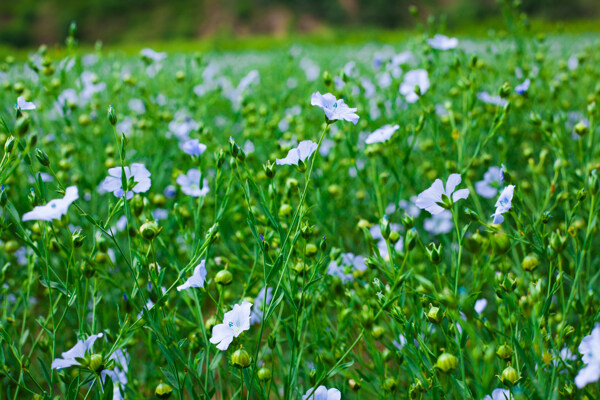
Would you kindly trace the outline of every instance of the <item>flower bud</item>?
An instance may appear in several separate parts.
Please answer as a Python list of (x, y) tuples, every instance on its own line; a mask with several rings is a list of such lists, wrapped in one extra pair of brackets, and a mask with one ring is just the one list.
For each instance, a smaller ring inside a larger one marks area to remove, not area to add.
[(405, 249), (406, 247), (407, 251), (412, 251), (414, 248), (417, 242), (418, 237), (418, 233), (416, 229), (412, 227), (406, 234), (405, 245)]
[(231, 364), (235, 367), (241, 369), (249, 367), (251, 363), (251, 358), (249, 354), (246, 350), (241, 347), (239, 348), (241, 349), (236, 350), (233, 354), (231, 358)]
[(389, 239), (392, 244), (396, 244), (400, 239), (400, 234), (396, 231), (391, 231), (389, 238)]
[(161, 399), (166, 399), (170, 397), (172, 393), (172, 388), (167, 384), (161, 382), (155, 389), (155, 395)]
[(389, 218), (385, 215), (384, 215), (380, 222), (380, 226), (381, 234), (384, 239), (388, 239), (389, 238), (391, 227), (390, 229)]
[(413, 228), (414, 226), (414, 218), (411, 216), (407, 214), (405, 214), (401, 221), (402, 224), (407, 230)]
[(116, 125), (117, 121), (117, 116), (114, 108), (112, 104), (111, 104), (108, 109), (108, 114), (107, 112), (108, 119), (111, 125), (114, 126)]
[(156, 238), (160, 233), (162, 229), (155, 221), (146, 221), (140, 228), (139, 230), (141, 235), (147, 240), (152, 240)]
[(327, 243), (326, 236), (323, 236), (319, 243), (319, 247), (322, 252), (325, 252), (327, 248)]
[(315, 256), (318, 250), (317, 246), (315, 244), (311, 243), (310, 243), (306, 245), (306, 247), (305, 252), (307, 257), (311, 258)]
[(397, 382), (394, 378), (390, 377), (388, 379), (387, 377), (383, 383), (383, 388), (388, 391), (393, 393), (394, 392), (396, 391), (397, 387)]
[(449, 353), (443, 352), (438, 358), (435, 366), (443, 372), (447, 373), (457, 368), (458, 366), (458, 359), (453, 355)]
[(426, 251), (429, 259), (434, 265), (439, 265), (442, 259), (442, 245), (441, 243), (436, 246), (434, 243), (430, 243), (429, 246), (426, 247)]
[(511, 90), (512, 90), (508, 82), (505, 82), (499, 90), (499, 94), (502, 99), (507, 98), (510, 94)]
[(76, 230), (72, 235), (72, 242), (74, 247), (77, 248), (81, 247), (85, 238), (85, 235), (82, 234), (81, 230)]
[(360, 390), (361, 386), (360, 381), (357, 381), (351, 378), (348, 381), (348, 386), (355, 392), (359, 390)]
[(580, 189), (577, 193), (576, 197), (578, 202), (581, 202), (585, 200), (587, 193), (585, 189)]
[(326, 86), (330, 86), (332, 84), (333, 80), (331, 75), (329, 71), (324, 71), (323, 74), (323, 81)]
[(38, 148), (36, 148), (35, 153), (35, 155), (40, 164), (46, 167), (48, 167), (50, 164), (49, 158), (47, 154), (45, 152)]
[(5, 153), (10, 154), (12, 151), (14, 147), (16, 140), (16, 138), (15, 137), (11, 135), (6, 141), (4, 147), (4, 149)]
[(216, 274), (215, 278), (215, 282), (220, 285), (225, 286), (229, 286), (227, 285), (231, 284), (233, 278), (232, 273), (227, 270), (228, 269), (223, 269)]
[(238, 155), (241, 149), (240, 148), (235, 142), (233, 138), (231, 137), (229, 138), (230, 148), (230, 153), (233, 158), (237, 158)]
[(269, 179), (273, 179), (276, 174), (276, 164), (268, 160), (266, 164), (263, 165), (263, 168), (266, 175)]

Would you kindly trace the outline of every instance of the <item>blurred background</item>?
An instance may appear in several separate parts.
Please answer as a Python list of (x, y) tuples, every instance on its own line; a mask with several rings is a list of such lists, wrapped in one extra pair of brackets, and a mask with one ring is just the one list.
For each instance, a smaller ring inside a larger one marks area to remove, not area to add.
[[(0, 5), (0, 44), (13, 47), (26, 47), (64, 42), (70, 21), (78, 21), (78, 39), (85, 44), (100, 40), (108, 44), (188, 39), (226, 35), (237, 37), (258, 34), (277, 36), (318, 31), (322, 29), (350, 28), (401, 29), (411, 28), (415, 21), (409, 13), (409, 5), (416, 5), (419, 10), (419, 19), (425, 22), (429, 15), (444, 15), (447, 28), (454, 29), (499, 17), (502, 0), (288, 0), (56, 0), (1, 0)], [(598, 19), (600, 15), (600, 0), (521, 0), (523, 11), (533, 18), (551, 22), (559, 20), (586, 19)]]

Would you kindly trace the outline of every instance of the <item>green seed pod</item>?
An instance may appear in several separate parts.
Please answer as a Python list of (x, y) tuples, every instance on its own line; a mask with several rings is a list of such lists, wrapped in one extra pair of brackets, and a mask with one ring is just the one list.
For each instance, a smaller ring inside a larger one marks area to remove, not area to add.
[(139, 229), (140, 234), (147, 240), (152, 240), (156, 238), (160, 233), (162, 229), (155, 221), (146, 221)]
[(391, 228), (390, 227), (389, 219), (388, 217), (384, 215), (380, 222), (380, 226), (381, 234), (384, 239), (388, 239), (389, 237)]
[(348, 386), (355, 392), (357, 392), (361, 387), (360, 381), (357, 381), (351, 378), (348, 381)]
[(144, 207), (144, 202), (142, 196), (138, 194), (135, 194), (130, 203), (131, 209), (131, 210), (136, 217), (139, 217), (143, 211)]
[(510, 365), (508, 365), (502, 372), (500, 379), (502, 383), (510, 387), (517, 383), (518, 382), (520, 378), (517, 371)]
[(383, 386), (384, 390), (391, 392), (395, 392), (397, 388), (397, 382), (394, 378), (390, 377), (387, 377), (383, 383)]
[(510, 360), (512, 356), (514, 353), (511, 347), (506, 344), (502, 344), (498, 349), (496, 353), (498, 357), (505, 361)]
[(333, 80), (333, 79), (329, 71), (324, 71), (323, 74), (323, 81), (325, 85), (325, 86), (329, 86), (332, 84)]
[(509, 237), (503, 232), (497, 232), (491, 239), (492, 246), (494, 250), (497, 254), (505, 254), (509, 250), (511, 246)]
[(231, 284), (233, 278), (232, 273), (227, 270), (228, 269), (223, 269), (216, 274), (215, 278), (215, 282), (220, 285), (225, 286), (229, 286), (227, 285)]
[(444, 317), (444, 313), (442, 312), (441, 311), (439, 307), (435, 307), (430, 303), (428, 312), (427, 312), (426, 316), (429, 321), (433, 323), (438, 324), (441, 322)]
[(391, 231), (389, 237), (389, 239), (392, 244), (396, 244), (400, 239), (400, 235), (399, 233), (395, 231)]
[(315, 256), (318, 250), (317, 246), (315, 244), (311, 243), (310, 243), (306, 245), (306, 249), (305, 252), (307, 257), (311, 258)]
[(276, 164), (268, 160), (266, 164), (263, 165), (263, 168), (266, 175), (269, 179), (273, 179), (276, 174)]
[(457, 368), (458, 366), (458, 359), (453, 355), (449, 353), (443, 352), (438, 358), (435, 366), (443, 372), (447, 373)]
[(29, 129), (31, 124), (31, 120), (29, 116), (25, 115), (21, 115), (17, 120), (15, 126), (15, 130), (19, 136), (22, 136), (26, 134)]
[(589, 131), (589, 129), (587, 125), (581, 121), (574, 126), (574, 131), (577, 135), (581, 137), (586, 135)]
[(172, 388), (167, 384), (161, 382), (155, 389), (155, 395), (161, 399), (167, 399), (171, 396), (172, 392)]
[(90, 370), (94, 372), (99, 373), (104, 369), (104, 365), (103, 358), (102, 354), (92, 354), (89, 360), (88, 366)]
[(511, 88), (508, 82), (505, 82), (501, 88), (499, 90), (499, 94), (502, 99), (507, 98), (510, 94), (512, 89)]
[(231, 364), (235, 367), (241, 369), (243, 369), (249, 367), (251, 363), (251, 358), (249, 354), (246, 350), (241, 347), (239, 348), (241, 349), (236, 350), (233, 354), (231, 358)]
[(261, 368), (260, 368), (257, 374), (259, 380), (263, 382), (271, 380), (272, 376), (272, 372), (269, 368), (263, 367)]
[(412, 227), (406, 234), (405, 245), (405, 249), (406, 247), (407, 251), (412, 251), (414, 248), (417, 242), (418, 237), (418, 233), (416, 229)]
[(534, 270), (539, 264), (539, 261), (536, 255), (532, 254), (530, 254), (525, 257), (522, 262), (522, 268), (526, 271), (530, 272)]
[(567, 237), (563, 237), (558, 230), (551, 234), (550, 243), (550, 244), (552, 248), (555, 252), (560, 254), (561, 253), (565, 250), (567, 242)]

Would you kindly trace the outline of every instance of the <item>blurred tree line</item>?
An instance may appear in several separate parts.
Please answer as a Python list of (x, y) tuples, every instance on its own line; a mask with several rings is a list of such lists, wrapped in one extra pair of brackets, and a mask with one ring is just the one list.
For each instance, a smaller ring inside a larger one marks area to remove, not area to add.
[[(421, 16), (443, 13), (447, 15), (448, 26), (475, 21), (498, 14), (497, 0), (248, 0), (28, 0), (1, 0), (0, 5), (0, 43), (16, 46), (29, 46), (42, 43), (51, 44), (64, 41), (70, 21), (77, 21), (79, 28), (78, 36), (81, 41), (90, 42), (101, 40), (106, 42), (166, 40), (174, 38), (191, 38), (218, 33), (224, 30), (237, 34), (256, 33), (276, 34), (281, 32), (308, 31), (324, 26), (363, 26), (385, 28), (407, 28), (414, 22), (408, 11), (409, 5), (417, 5)], [(600, 13), (600, 0), (515, 0), (521, 2), (522, 10), (531, 15), (551, 19), (565, 19), (583, 17), (597, 17)]]

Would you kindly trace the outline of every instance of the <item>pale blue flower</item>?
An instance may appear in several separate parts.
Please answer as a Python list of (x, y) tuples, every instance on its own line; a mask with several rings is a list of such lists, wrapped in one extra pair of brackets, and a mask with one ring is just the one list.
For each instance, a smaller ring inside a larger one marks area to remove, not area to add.
[(254, 301), (250, 318), (250, 324), (253, 325), (257, 323), (261, 323), (263, 316), (263, 312), (265, 309), (265, 307), (269, 305), (272, 299), (273, 288), (266, 288), (266, 300), (265, 297), (265, 286), (259, 292)]
[(276, 165), (298, 165), (300, 161), (305, 162), (314, 152), (317, 148), (318, 144), (310, 140), (306, 140), (299, 143), (298, 147), (290, 149), (286, 157), (282, 159), (276, 159)]
[(125, 171), (125, 181), (129, 183), (132, 180), (134, 184), (133, 187), (128, 187), (126, 197), (129, 201), (134, 195), (134, 193), (142, 193), (148, 191), (151, 185), (151, 181), (150, 178), (151, 174), (142, 163), (132, 163), (131, 168), (128, 166), (122, 167), (113, 167), (108, 170), (109, 175), (105, 178), (100, 187), (103, 192), (112, 192), (115, 197), (122, 197), (125, 193), (122, 187), (121, 175), (123, 170)]
[(456, 48), (458, 45), (458, 38), (450, 38), (444, 35), (440, 34), (436, 34), (433, 38), (427, 39), (427, 43), (433, 48), (439, 50), (448, 50)]
[(124, 398), (123, 394), (124, 388), (128, 381), (127, 374), (128, 370), (129, 356), (124, 350), (116, 349), (109, 358), (109, 360), (113, 360), (114, 364), (113, 369), (104, 369), (100, 372), (103, 385), (107, 376), (113, 381), (113, 400), (121, 400)]
[(76, 186), (69, 186), (65, 192), (65, 196), (61, 199), (54, 199), (43, 206), (37, 206), (31, 211), (24, 214), (22, 218), (23, 221), (37, 220), (38, 221), (50, 221), (54, 219), (59, 219), (68, 212), (68, 208), (78, 197), (78, 190)]
[(460, 174), (451, 174), (447, 180), (445, 189), (443, 183), (440, 179), (436, 179), (430, 188), (427, 189), (418, 195), (416, 203), (417, 207), (427, 210), (433, 215), (438, 214), (444, 211), (444, 200), (446, 199), (450, 200), (454, 203), (461, 199), (466, 199), (469, 194), (469, 189), (462, 189), (455, 191), (456, 186), (461, 183), (461, 178)]
[(492, 215), (493, 219), (493, 224), (501, 224), (504, 220), (503, 213), (509, 211), (512, 206), (512, 200), (514, 192), (515, 185), (510, 185), (505, 187), (499, 197), (495, 205), (496, 209), (495, 213)]
[(187, 279), (185, 283), (177, 287), (177, 291), (185, 290), (194, 287), (198, 287), (203, 288), (207, 272), (205, 265), (205, 260), (201, 260), (200, 264), (197, 265), (194, 270), (192, 275)]
[(36, 105), (32, 102), (27, 102), (23, 96), (19, 96), (17, 99), (16, 107), (22, 111), (36, 110)]
[(503, 168), (492, 166), (488, 170), (484, 175), (483, 180), (475, 183), (475, 189), (477, 193), (481, 196), (485, 198), (490, 198), (494, 197), (497, 193), (499, 188), (502, 184), (504, 180)]
[(526, 79), (520, 84), (515, 87), (515, 92), (520, 95), (522, 95), (528, 91), (531, 82), (529, 78)]
[(482, 299), (479, 299), (475, 302), (474, 309), (477, 314), (481, 314), (485, 309), (488, 303), (488, 301), (484, 298), (480, 298)]
[(360, 117), (356, 114), (357, 108), (351, 108), (347, 105), (345, 103), (343, 99), (337, 100), (335, 96), (331, 93), (321, 94), (317, 92), (312, 94), (311, 99), (311, 105), (319, 107), (324, 111), (326, 116), (330, 121), (339, 120), (344, 120), (349, 121), (356, 125)]
[(207, 148), (207, 146), (201, 143), (200, 143), (198, 139), (189, 139), (191, 140), (187, 140), (180, 145), (181, 149), (187, 154), (191, 156), (200, 156)]
[(490, 95), (487, 91), (483, 91), (477, 94), (477, 98), (487, 104), (498, 106), (505, 106), (507, 103), (507, 101), (499, 96), (494, 96)]
[(422, 95), (428, 90), (430, 86), (430, 82), (428, 76), (428, 72), (423, 69), (418, 69), (409, 71), (405, 74), (404, 79), (399, 89), (400, 93), (404, 96), (407, 103), (414, 103), (420, 98), (415, 91), (416, 86), (418, 86), (420, 91), (420, 95)]
[(227, 350), (234, 338), (239, 336), (243, 332), (250, 328), (250, 316), (252, 305), (253, 304), (244, 300), (241, 305), (236, 304), (231, 311), (225, 313), (223, 323), (213, 326), (212, 335), (210, 342), (217, 345), (216, 347), (222, 351)]
[(428, 232), (433, 235), (445, 234), (451, 231), (453, 227), (452, 216), (451, 211), (445, 210), (438, 214), (433, 215), (429, 218), (425, 219), (423, 227)]
[(512, 400), (515, 398), (511, 394), (509, 390), (500, 388), (496, 388), (492, 393), (491, 395), (492, 396), (488, 395), (482, 400)]
[(320, 386), (315, 390), (311, 389), (310, 388), (302, 398), (302, 400), (341, 400), (341, 392), (337, 389), (334, 388), (328, 389), (324, 386)]
[(94, 343), (97, 339), (103, 337), (102, 333), (97, 334), (89, 336), (85, 341), (80, 340), (69, 350), (61, 354), (62, 358), (57, 358), (52, 362), (51, 367), (53, 369), (61, 369), (80, 365), (80, 362), (75, 358), (84, 358), (90, 350)]
[(367, 144), (380, 143), (388, 141), (395, 132), (399, 129), (399, 125), (393, 125), (387, 124), (378, 129), (373, 132), (366, 138), (365, 143)]
[(191, 169), (185, 174), (179, 175), (176, 180), (176, 181), (181, 187), (182, 192), (187, 195), (194, 197), (205, 197), (209, 192), (208, 181), (205, 177), (202, 181), (202, 188), (200, 187), (201, 173), (198, 169)]
[(596, 323), (590, 335), (584, 337), (579, 346), (578, 350), (582, 355), (582, 360), (585, 365), (578, 373), (575, 379), (575, 383), (578, 388), (581, 389), (590, 383), (597, 382), (600, 378), (600, 324)]

